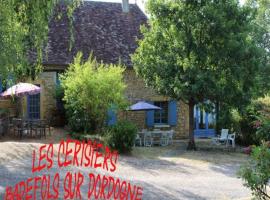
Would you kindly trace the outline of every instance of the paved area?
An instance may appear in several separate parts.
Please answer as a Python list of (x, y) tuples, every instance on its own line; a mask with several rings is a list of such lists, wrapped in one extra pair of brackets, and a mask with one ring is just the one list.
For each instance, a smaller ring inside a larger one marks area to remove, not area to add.
[[(200, 200), (209, 199), (251, 199), (250, 191), (243, 186), (241, 179), (237, 178), (236, 173), (241, 165), (248, 159), (244, 154), (229, 152), (211, 152), (202, 150), (195, 152), (186, 152), (180, 143), (168, 148), (155, 147), (151, 148), (136, 148), (131, 155), (121, 155), (116, 172), (107, 174), (115, 177), (119, 177), (123, 180), (126, 180), (143, 188), (143, 199), (149, 200), (153, 199), (157, 200), (169, 199), (167, 200), (182, 199), (196, 199)], [(6, 185), (14, 185), (19, 182), (33, 176), (31, 171), (32, 163), (32, 150), (37, 148), (42, 144), (30, 141), (24, 142), (0, 142), (0, 199), (2, 199)], [(87, 168), (75, 167), (70, 167), (60, 170), (55, 166), (48, 171), (43, 173), (52, 175), (59, 171), (61, 181), (65, 175), (68, 171), (75, 172), (81, 171), (86, 177), (89, 172), (100, 173), (105, 173), (101, 170), (95, 170)], [(83, 185), (81, 190), (83, 199), (87, 199), (88, 185)], [(63, 190), (59, 191), (63, 196)]]

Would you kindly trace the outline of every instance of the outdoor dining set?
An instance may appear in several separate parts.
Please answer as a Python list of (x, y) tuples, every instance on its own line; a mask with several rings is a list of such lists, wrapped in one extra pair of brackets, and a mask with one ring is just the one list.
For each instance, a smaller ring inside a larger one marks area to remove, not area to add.
[[(170, 126), (162, 125), (155, 125), (153, 130), (143, 129), (137, 134), (135, 140), (134, 144), (138, 146), (140, 146), (151, 147), (155, 145), (166, 146), (170, 144), (172, 144), (174, 131), (172, 129), (168, 130), (163, 130), (160, 128), (167, 128), (165, 129), (171, 128)], [(161, 108), (157, 106), (148, 103), (144, 101), (139, 101), (131, 106), (128, 110), (131, 111), (148, 111), (161, 110)]]
[(34, 119), (29, 119), (13, 118), (9, 124), (9, 125), (8, 129), (9, 133), (14, 133), (14, 135), (19, 137), (21, 138), (24, 136), (37, 137), (41, 138), (42, 137), (46, 137), (47, 131), (49, 134), (51, 133), (50, 126), (49, 126), (47, 121), (46, 120)]
[(135, 145), (149, 147), (151, 147), (155, 145), (164, 146), (168, 146), (166, 145), (172, 144), (174, 131), (172, 130), (164, 130), (158, 129), (150, 130), (144, 129), (140, 132), (138, 132), (138, 133), (135, 140)]
[[(49, 124), (47, 120), (38, 119), (26, 118), (24, 114), (21, 115), (24, 117), (20, 118), (8, 117), (7, 119), (8, 129), (8, 133), (14, 133), (14, 135), (18, 136), (21, 138), (24, 136), (39, 137), (41, 138), (42, 136), (46, 137), (46, 133), (48, 130), (51, 135), (51, 132)], [(0, 98), (6, 99), (5, 98), (21, 97), (31, 95), (39, 94), (41, 90), (41, 88), (33, 84), (27, 83), (19, 83), (15, 85), (14, 85), (9, 88), (4, 92), (0, 94)]]

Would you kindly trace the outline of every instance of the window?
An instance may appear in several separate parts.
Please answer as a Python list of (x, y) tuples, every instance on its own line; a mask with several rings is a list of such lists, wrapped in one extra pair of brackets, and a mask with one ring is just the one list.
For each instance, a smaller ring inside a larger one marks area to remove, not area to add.
[(37, 95), (29, 95), (28, 98), (28, 117), (31, 119), (40, 119), (40, 94), (35, 94)]
[(154, 115), (154, 123), (157, 124), (167, 124), (168, 122), (168, 102), (164, 101), (160, 102), (154, 102), (154, 105), (159, 107), (163, 109), (159, 110), (155, 110)]

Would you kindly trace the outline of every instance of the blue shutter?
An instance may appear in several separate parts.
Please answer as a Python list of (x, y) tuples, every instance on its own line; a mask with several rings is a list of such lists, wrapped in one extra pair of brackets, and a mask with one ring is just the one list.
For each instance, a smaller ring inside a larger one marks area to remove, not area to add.
[(177, 101), (173, 100), (171, 101), (169, 101), (168, 108), (168, 121), (169, 125), (176, 126), (177, 124)]
[(117, 121), (117, 118), (116, 109), (112, 108), (111, 107), (108, 111), (107, 116), (108, 117), (107, 124), (110, 126), (115, 125)]
[[(154, 125), (154, 110), (150, 110), (152, 111), (147, 111), (146, 114), (146, 123), (147, 127), (153, 127)], [(153, 104), (153, 102), (148, 102), (149, 104)]]

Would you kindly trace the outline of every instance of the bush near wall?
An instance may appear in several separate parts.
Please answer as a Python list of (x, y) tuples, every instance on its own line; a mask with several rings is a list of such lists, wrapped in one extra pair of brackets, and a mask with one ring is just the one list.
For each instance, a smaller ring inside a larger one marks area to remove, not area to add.
[(70, 65), (66, 72), (59, 78), (64, 91), (64, 101), (69, 125), (74, 131), (87, 133), (92, 132), (100, 132), (105, 125), (107, 116), (107, 112), (112, 105), (116, 105), (120, 107), (125, 104), (124, 91), (126, 87), (123, 80), (123, 76), (124, 68), (119, 65), (113, 65), (98, 63), (91, 55), (88, 60), (84, 62), (82, 59), (82, 53), (78, 53), (74, 59), (74, 63)]
[(105, 134), (105, 143), (111, 148), (116, 150), (121, 153), (126, 153), (131, 151), (133, 146), (134, 146), (134, 143), (137, 132), (137, 127), (132, 123), (128, 121), (118, 121), (117, 124), (107, 129), (106, 133)]

